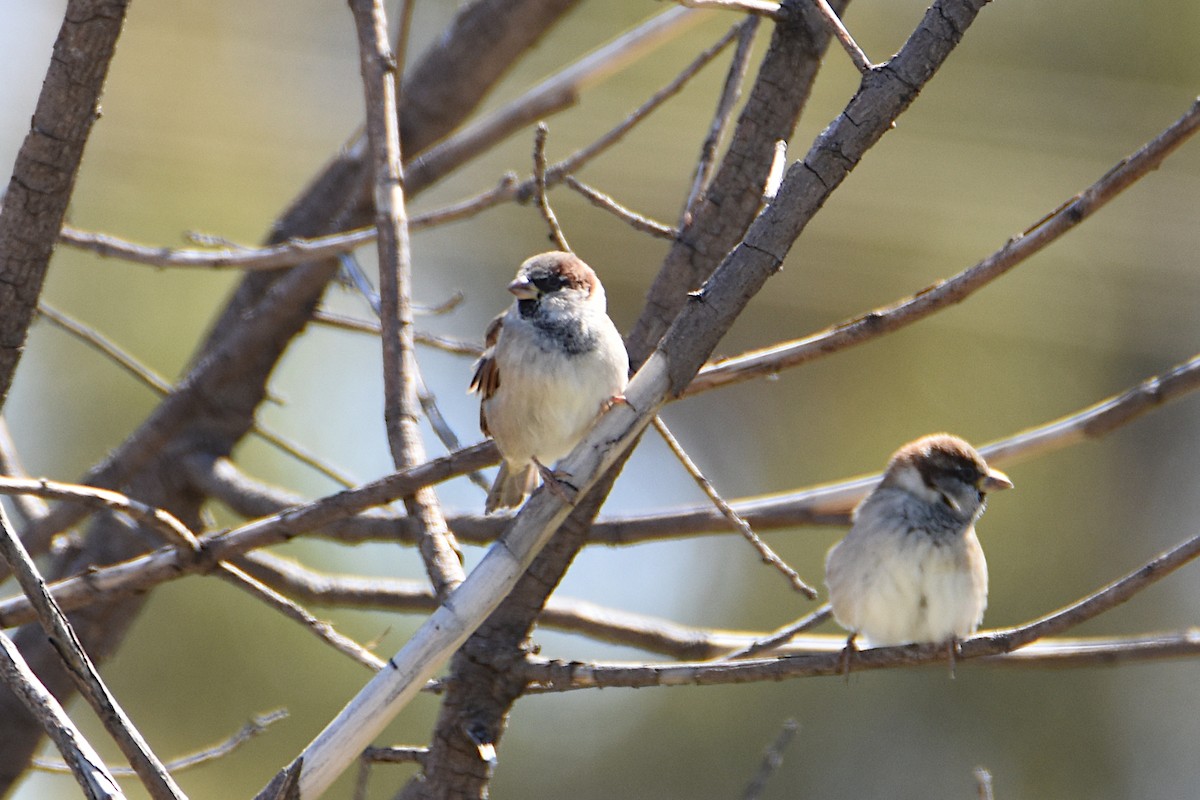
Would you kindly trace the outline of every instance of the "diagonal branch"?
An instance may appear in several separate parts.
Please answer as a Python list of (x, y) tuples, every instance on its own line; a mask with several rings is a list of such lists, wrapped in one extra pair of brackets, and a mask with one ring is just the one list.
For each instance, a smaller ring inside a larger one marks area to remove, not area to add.
[(61, 753), (88, 800), (122, 800), (125, 796), (102, 760), (74, 725), (58, 701), (41, 683), (22, 658), (20, 653), (6, 634), (0, 630), (0, 682), (7, 685), (42, 726)]
[(19, 152), (0, 212), (0, 407), (7, 395), (36, 307), (57, 237), (69, 204), (85, 146), (95, 120), (99, 117), (99, 100), (124, 19), (127, 0), (69, 0), (28, 134)]
[(9, 566), (21, 587), (37, 611), (38, 621), (57, 651), (80, 692), (89, 703), (140, 779), (152, 798), (156, 800), (182, 800), (184, 795), (106, 686), (62, 611), (55, 603), (46, 588), (44, 580), (13, 530), (4, 509), (0, 505), (0, 555)]
[(1165, 158), (1189, 140), (1200, 128), (1200, 103), (1198, 99), (1183, 116), (1134, 153), (1119, 162), (1093, 184), (1035, 223), (1024, 233), (1011, 239), (1000, 249), (966, 270), (889, 307), (878, 309), (803, 339), (779, 344), (707, 365), (685, 393), (690, 395), (728, 384), (775, 373), (873, 339), (917, 321), (961, 301), (1043, 249), (1087, 219), (1127, 188), (1159, 167)]

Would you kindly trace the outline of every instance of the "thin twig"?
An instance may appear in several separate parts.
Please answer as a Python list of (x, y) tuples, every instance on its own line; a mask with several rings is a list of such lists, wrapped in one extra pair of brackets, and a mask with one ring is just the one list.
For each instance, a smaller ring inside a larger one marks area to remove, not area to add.
[(268, 270), (290, 267), (300, 263), (334, 257), (354, 250), (375, 240), (375, 228), (362, 228), (309, 239), (295, 238), (276, 245), (257, 247), (227, 245), (219, 249), (187, 249), (143, 245), (105, 233), (86, 231), (65, 224), (60, 234), (59, 241), (72, 247), (94, 253), (102, 257), (118, 258), (128, 262), (164, 268)]
[(566, 176), (565, 183), (582, 195), (594, 205), (608, 211), (636, 230), (661, 238), (672, 240), (677, 239), (678, 233), (674, 228), (655, 221), (637, 213), (620, 204), (611, 197), (587, 185), (573, 176)]
[[(684, 86), (733, 41), (738, 29), (736, 25), (712, 46), (698, 56), (668, 84), (658, 91), (613, 128), (590, 144), (559, 162), (549, 166), (546, 172), (546, 185), (553, 185), (565, 179), (566, 175), (574, 173), (619, 142), (635, 126), (646, 119), (666, 101), (680, 92)], [(413, 230), (465, 219), (507, 201), (527, 202), (536, 195), (536, 181), (533, 177), (519, 182), (514, 174), (504, 175), (496, 187), (447, 208), (414, 216), (410, 222)]]
[(799, 723), (794, 719), (789, 718), (784, 723), (779, 733), (766, 751), (759, 767), (743, 794), (743, 800), (757, 800), (761, 797), (771, 777), (778, 771), (783, 761), (783, 753), (799, 729)]
[(101, 758), (78, 730), (61, 705), (39, 680), (6, 633), (0, 629), (0, 679), (22, 703), (32, 716), (36, 718), (62, 755), (88, 800), (124, 800), (125, 796)]
[(410, 190), (427, 185), (432, 177), (443, 178), (453, 170), (514, 133), (541, 119), (576, 104), (581, 93), (699, 23), (707, 16), (701, 12), (679, 8), (669, 8), (571, 63), (509, 103), (465, 126), (452, 136), (416, 156), (406, 169)]
[(683, 7), (699, 9), (716, 9), (732, 11), (766, 17), (773, 20), (779, 20), (782, 12), (779, 3), (768, 0), (677, 0)]
[[(41, 301), (38, 306), (38, 313), (50, 322), (101, 353), (161, 397), (169, 394), (175, 387), (123, 348), (93, 328)], [(291, 441), (259, 422), (255, 422), (251, 430), (253, 434), (285, 454), (308, 466), (339, 484), (348, 487), (354, 485), (355, 481), (295, 442)]]
[(722, 660), (732, 660), (753, 657), (760, 654), (774, 650), (789, 642), (799, 634), (820, 625), (832, 616), (832, 607), (828, 604), (824, 604), (817, 610), (784, 627), (780, 628), (764, 637), (757, 639), (749, 645), (721, 656)]
[[(436, 399), (425, 383), (418, 364), (414, 360), (412, 365), (417, 383), (417, 396), (427, 420), (440, 440), (447, 449), (452, 452), (462, 448), (460, 441), (445, 419), (436, 403)], [(356, 288), (377, 315), (381, 313), (381, 296), (375, 292), (357, 260), (349, 256), (342, 256), (343, 268)], [(490, 489), (490, 483), (481, 472), (473, 472), (468, 476), (471, 481), (485, 490)], [(377, 322), (373, 327), (373, 332), (380, 333), (382, 326)], [(477, 355), (481, 352), (481, 348), (476, 347), (473, 352)], [(414, 334), (413, 341), (418, 340)]]
[(774, 567), (788, 580), (793, 589), (803, 594), (811, 600), (817, 598), (817, 592), (801, 578), (797, 572), (788, 565), (756, 534), (748, 523), (724, 500), (690, 457), (660, 417), (656, 415), (651, 422), (677, 459), (717, 509), (756, 550), (764, 563)]
[[(462, 443), (441, 412), (436, 397), (428, 387), (419, 368), (416, 375), (418, 398), (427, 420), (444, 447), (451, 453), (462, 449)], [(468, 480), (487, 492), (492, 484), (482, 472), (476, 471), (468, 474)]]
[[(417, 331), (414, 331), (414, 342), (453, 354), (476, 358), (481, 354), (483, 349), (479, 344)], [(378, 321), (364, 320), (343, 315), (323, 309), (318, 309), (313, 316), (314, 322), (332, 327), (364, 333), (379, 335), (381, 328)]]
[(47, 590), (45, 582), (31, 558), (12, 529), (5, 510), (0, 505), (0, 552), (37, 613), (38, 621), (54, 645), (77, 688), (91, 706), (130, 764), (151, 796), (157, 800), (183, 800), (184, 795), (110, 692), (76, 636), (72, 627)]
[(196, 552), (199, 548), (197, 537), (190, 529), (167, 511), (137, 501), (115, 491), (42, 479), (28, 479), (0, 476), (0, 495), (30, 495), (46, 499), (67, 500), (91, 508), (120, 512), (158, 532), (166, 543)]
[(236, 566), (223, 562), (219, 566), (218, 575), (290, 619), (299, 623), (324, 642), (374, 672), (383, 668), (384, 661), (350, 638), (336, 631), (331, 624), (320, 620), (299, 605), (245, 572)]
[(572, 252), (567, 240), (549, 203), (546, 192), (546, 162), (545, 147), (548, 134), (548, 128), (544, 122), (538, 122), (535, 134), (533, 156), (534, 178), (536, 190), (535, 197), (537, 205), (550, 230), (550, 237), (559, 251)]
[(738, 25), (738, 44), (732, 57), (720, 98), (706, 138), (702, 145), (691, 188), (683, 207), (679, 227), (684, 228), (690, 224), (694, 216), (695, 207), (710, 183), (714, 169), (718, 147), (733, 117), (733, 112), (741, 93), (741, 88), (748, 68), (751, 49), (759, 24), (758, 17), (751, 17)]
[(169, 382), (97, 330), (84, 324), (44, 302), (38, 302), (38, 313), (56, 326), (97, 350), (110, 360), (161, 396), (168, 394), (173, 388)]
[(393, 78), (395, 86), (397, 108), (403, 107), (403, 99), (404, 77), (411, 34), (412, 21), (415, 4), (414, 0), (401, 0), (398, 12), (398, 23), (396, 43), (393, 48), (394, 58)]
[[(0, 474), (23, 478), (29, 476), (19, 455), (16, 444), (11, 435), (6, 418), (0, 416)], [(48, 506), (41, 498), (26, 494), (17, 494), (12, 496), (15, 510), (25, 522), (32, 522), (47, 516)], [(42, 554), (39, 552), (33, 552), (34, 557)]]
[[(225, 739), (201, 750), (168, 761), (165, 766), (170, 773), (177, 773), (213, 761), (228, 755), (250, 740), (267, 731), (267, 727), (289, 716), (285, 708), (254, 716), (239, 730)], [(64, 762), (36, 757), (30, 766), (36, 770), (51, 773), (67, 773), (71, 768)], [(131, 777), (137, 775), (130, 768), (112, 767), (110, 771), (114, 777)]]
[[(387, 20), (382, 0), (351, 0), (359, 43), (360, 61), (367, 111), (367, 133), (373, 174), (379, 259), (383, 366), (385, 397), (385, 422), (393, 462), (398, 470), (413, 467), (426, 459), (418, 423), (419, 415), (411, 301), (411, 264), (394, 74), (395, 62), (386, 41)], [(455, 539), (445, 522), (437, 496), (431, 488), (425, 487), (404, 498), (407, 511), (420, 524), (419, 549), (430, 579), (440, 597), (450, 593), (465, 578)]]
[(1009, 240), (1000, 249), (966, 270), (890, 306), (880, 308), (802, 339), (780, 344), (707, 365), (688, 388), (686, 394), (690, 395), (728, 384), (775, 373), (874, 339), (925, 318), (936, 312), (961, 301), (1043, 249), (1089, 217), (1138, 180), (1157, 168), (1166, 158), (1200, 129), (1200, 101), (1196, 101), (1183, 116), (1136, 152), (1118, 163), (1092, 185), (1031, 226), (1026, 232)]
[(812, 0), (824, 23), (845, 50), (860, 73), (864, 75), (868, 74), (874, 67), (864, 52), (858, 45), (845, 27), (842, 21), (835, 11), (831, 8), (826, 0)]

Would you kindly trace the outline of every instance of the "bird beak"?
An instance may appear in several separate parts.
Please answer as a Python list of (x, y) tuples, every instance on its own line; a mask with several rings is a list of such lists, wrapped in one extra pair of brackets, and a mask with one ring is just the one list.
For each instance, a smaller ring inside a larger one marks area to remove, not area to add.
[(995, 469), (990, 469), (987, 475), (982, 478), (978, 488), (985, 493), (1013, 488), (1014, 484), (1003, 472)]
[(520, 299), (527, 300), (537, 299), (538, 294), (537, 289), (528, 281), (524, 279), (516, 279), (507, 286), (508, 291)]

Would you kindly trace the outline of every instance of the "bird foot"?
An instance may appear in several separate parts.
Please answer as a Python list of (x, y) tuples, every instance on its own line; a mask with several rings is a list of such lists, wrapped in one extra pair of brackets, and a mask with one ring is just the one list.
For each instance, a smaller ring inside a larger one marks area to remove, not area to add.
[(573, 505), (579, 490), (563, 478), (561, 474), (543, 464), (535, 458), (533, 462), (541, 475), (545, 486), (550, 493), (567, 504)]
[(845, 645), (840, 654), (839, 661), (839, 670), (845, 682), (848, 686), (851, 667), (851, 662), (854, 656), (858, 651), (855, 641), (858, 633), (851, 633), (848, 637)]
[(600, 414), (604, 414), (616, 405), (623, 404), (627, 405), (628, 401), (622, 393), (611, 397), (602, 402), (600, 409)]
[(961, 651), (960, 642), (958, 638), (952, 636), (945, 644), (949, 666), (950, 676), (952, 680), (956, 678), (956, 666), (957, 658)]

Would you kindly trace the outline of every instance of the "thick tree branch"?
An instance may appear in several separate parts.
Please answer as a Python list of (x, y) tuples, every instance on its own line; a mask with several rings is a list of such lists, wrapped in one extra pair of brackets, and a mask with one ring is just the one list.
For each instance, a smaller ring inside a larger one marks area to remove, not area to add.
[(99, 112), (99, 100), (124, 19), (127, 0), (69, 0), (53, 54), (31, 124), (31, 128), (19, 152), (0, 213), (0, 407), (7, 395), (38, 301), (50, 259), (73, 191), (86, 142)]

